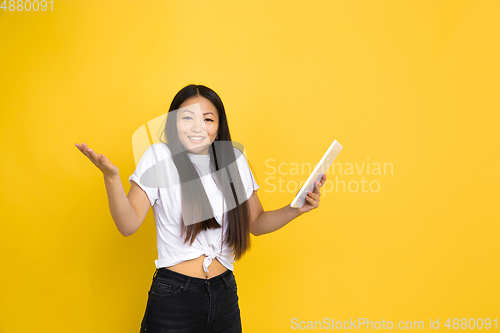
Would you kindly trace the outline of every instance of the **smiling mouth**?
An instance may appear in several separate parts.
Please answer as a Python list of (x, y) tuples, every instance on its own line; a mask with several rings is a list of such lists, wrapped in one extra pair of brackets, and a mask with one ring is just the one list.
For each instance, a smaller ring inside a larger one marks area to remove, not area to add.
[(206, 138), (204, 137), (188, 136), (188, 138), (189, 138), (191, 142), (197, 143), (201, 142)]

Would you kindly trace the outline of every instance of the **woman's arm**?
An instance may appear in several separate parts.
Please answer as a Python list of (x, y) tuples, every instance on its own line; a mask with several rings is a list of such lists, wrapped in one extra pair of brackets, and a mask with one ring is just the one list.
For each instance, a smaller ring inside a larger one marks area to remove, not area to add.
[(249, 203), (252, 217), (250, 226), (250, 230), (253, 235), (258, 236), (275, 231), (281, 228), (289, 222), (302, 214), (298, 212), (298, 208), (293, 208), (287, 205), (280, 209), (271, 211), (264, 211), (255, 190), (249, 200)]
[(142, 223), (149, 210), (150, 204), (149, 200), (145, 192), (135, 183), (133, 183), (128, 195), (126, 195), (119, 176), (119, 170), (111, 161), (102, 154), (97, 154), (84, 143), (80, 144), (75, 144), (80, 151), (91, 160), (91, 162), (103, 172), (105, 185), (107, 193), (110, 212), (113, 219), (121, 235), (128, 236), (134, 233)]
[(320, 196), (320, 187), (323, 186), (326, 181), (326, 175), (323, 175), (321, 181), (316, 183), (315, 187), (313, 192), (309, 192), (306, 198), (306, 202), (302, 208), (294, 208), (289, 205), (284, 206), (280, 209), (271, 211), (264, 211), (259, 199), (256, 191), (254, 191), (249, 200), (251, 215), (250, 231), (253, 235), (257, 236), (273, 232), (281, 228), (294, 219), (306, 212), (308, 212), (319, 206)]
[(145, 218), (150, 208), (150, 202), (145, 192), (133, 181), (128, 195), (126, 195), (119, 176), (115, 176), (104, 176), (104, 180), (107, 193), (110, 212), (113, 220), (117, 228), (122, 235), (126, 237), (135, 233), (141, 225)]

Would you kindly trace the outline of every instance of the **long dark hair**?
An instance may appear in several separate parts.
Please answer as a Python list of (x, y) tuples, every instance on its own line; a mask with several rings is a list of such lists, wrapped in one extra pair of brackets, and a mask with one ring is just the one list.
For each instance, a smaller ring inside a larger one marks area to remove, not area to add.
[[(235, 163), (236, 159), (223, 103), (218, 95), (211, 89), (203, 85), (190, 84), (179, 91), (175, 96), (170, 106), (162, 136), (166, 137), (167, 141), (159, 140), (167, 145), (171, 152), (173, 161), (178, 171), (180, 180), (182, 201), (181, 238), (185, 232), (184, 244), (190, 241), (190, 246), (200, 232), (209, 229), (216, 229), (221, 228), (214, 216), (208, 219), (199, 218), (208, 211), (212, 211), (209, 199), (197, 172), (178, 136), (176, 112), (171, 112), (178, 110), (183, 102), (192, 97), (201, 96), (209, 100), (216, 108), (219, 116), (218, 137), (209, 147), (210, 163), (210, 171), (213, 179), (221, 191), (226, 202), (237, 202), (227, 213), (228, 223), (226, 236), (221, 245), (225, 242), (233, 249), (235, 259), (240, 259), (245, 252), (250, 249), (250, 213), (248, 203), (240, 175)], [(216, 172), (220, 170), (230, 170), (229, 182), (224, 172)], [(223, 212), (221, 224), (226, 220)], [(187, 221), (187, 227), (184, 221)]]

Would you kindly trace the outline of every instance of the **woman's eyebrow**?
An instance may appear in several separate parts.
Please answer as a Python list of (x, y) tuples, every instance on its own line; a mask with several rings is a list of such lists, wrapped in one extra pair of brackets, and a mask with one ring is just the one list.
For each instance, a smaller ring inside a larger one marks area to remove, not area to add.
[[(189, 113), (195, 114), (191, 111), (189, 110), (185, 110), (181, 113), (187, 112), (191, 112)], [(202, 114), (204, 115), (210, 114), (214, 115), (213, 112), (208, 112), (206, 113)]]

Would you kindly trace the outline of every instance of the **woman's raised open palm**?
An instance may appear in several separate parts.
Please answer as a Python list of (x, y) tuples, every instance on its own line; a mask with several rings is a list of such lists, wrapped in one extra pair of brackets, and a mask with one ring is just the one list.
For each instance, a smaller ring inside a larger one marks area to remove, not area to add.
[(84, 143), (80, 144), (75, 144), (78, 149), (86, 156), (87, 156), (92, 163), (103, 172), (104, 176), (114, 176), (119, 174), (118, 168), (107, 158), (102, 154), (98, 154), (91, 149)]

